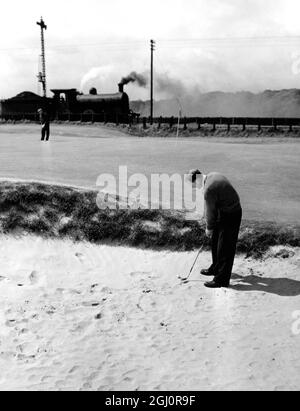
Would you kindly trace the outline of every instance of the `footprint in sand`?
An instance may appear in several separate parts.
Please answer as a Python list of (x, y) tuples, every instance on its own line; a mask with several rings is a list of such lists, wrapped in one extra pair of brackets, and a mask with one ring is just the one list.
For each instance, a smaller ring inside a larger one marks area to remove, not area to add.
[(74, 295), (80, 295), (83, 293), (79, 290), (73, 289), (69, 289), (68, 292), (69, 294)]
[(252, 368), (257, 366), (259, 364), (255, 361), (251, 362), (248, 364), (248, 367)]
[(76, 253), (75, 256), (75, 257), (79, 259), (79, 261), (83, 264), (85, 261), (84, 255), (80, 253)]
[(97, 307), (101, 304), (97, 301), (87, 301), (89, 302), (84, 302), (81, 304), (85, 307)]
[(73, 367), (69, 370), (68, 374), (72, 374), (79, 370), (81, 368), (79, 366), (75, 366)]
[(150, 277), (151, 277), (152, 273), (153, 272), (146, 272), (139, 271), (135, 272), (131, 272), (130, 275), (132, 277), (143, 277), (143, 278), (147, 276)]
[(113, 294), (113, 290), (111, 288), (107, 287), (103, 287), (100, 292), (104, 294), (108, 294), (111, 295)]
[(39, 274), (35, 271), (32, 271), (32, 272), (29, 277), (29, 278), (31, 285), (33, 285), (37, 284), (39, 280), (38, 275)]
[(91, 326), (91, 322), (89, 321), (81, 321), (81, 322), (72, 325), (74, 326), (69, 330), (73, 333), (80, 333), (84, 332)]
[(41, 382), (44, 383), (50, 382), (51, 381), (53, 377), (51, 376), (45, 376), (41, 378)]
[(96, 372), (93, 372), (88, 376), (87, 381), (89, 384), (92, 384), (94, 381), (95, 380), (99, 377), (100, 373), (99, 371), (94, 371)]
[(16, 358), (16, 353), (12, 351), (7, 351), (9, 352), (0, 352), (0, 359), (7, 361), (8, 360), (12, 360)]
[(92, 285), (91, 285), (90, 289), (90, 293), (93, 294), (97, 291), (97, 289), (99, 286), (99, 284), (94, 284)]
[(126, 319), (127, 318), (125, 313), (123, 312), (117, 312), (119, 313), (115, 313), (113, 316), (115, 320), (119, 323), (125, 321)]
[(29, 329), (25, 328), (21, 329), (18, 333), (18, 336), (24, 335), (29, 333)]
[(10, 319), (12, 320), (7, 320), (5, 323), (6, 326), (12, 328), (16, 326), (17, 322), (15, 319)]

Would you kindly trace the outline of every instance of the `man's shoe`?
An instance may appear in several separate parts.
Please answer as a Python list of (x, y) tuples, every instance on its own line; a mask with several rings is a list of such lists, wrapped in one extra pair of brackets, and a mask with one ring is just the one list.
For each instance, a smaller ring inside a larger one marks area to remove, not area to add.
[(210, 281), (212, 282), (207, 282), (203, 285), (205, 285), (205, 287), (210, 288), (228, 288), (229, 286), (229, 284), (220, 284), (214, 281)]
[(215, 276), (215, 273), (209, 269), (204, 269), (200, 271), (201, 275), (206, 276)]

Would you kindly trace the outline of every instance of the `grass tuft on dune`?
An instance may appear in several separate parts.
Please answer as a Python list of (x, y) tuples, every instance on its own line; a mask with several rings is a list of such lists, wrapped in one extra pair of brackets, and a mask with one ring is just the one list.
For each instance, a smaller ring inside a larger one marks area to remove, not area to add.
[[(51, 238), (69, 238), (75, 241), (87, 241), (93, 243), (124, 245), (154, 249), (167, 249), (179, 251), (195, 250), (204, 244), (204, 249), (209, 249), (209, 241), (205, 235), (205, 225), (203, 221), (190, 221), (185, 219), (183, 215), (157, 210), (101, 210), (97, 207), (96, 200), (97, 193), (92, 191), (82, 191), (77, 189), (46, 184), (2, 182), (0, 186), (0, 229), (3, 234), (16, 233), (36, 234)], [(244, 221), (242, 227), (238, 244), (238, 252), (257, 258), (262, 257), (269, 248), (276, 245), (300, 247), (300, 226), (283, 226), (273, 223), (262, 223), (250, 221)]]

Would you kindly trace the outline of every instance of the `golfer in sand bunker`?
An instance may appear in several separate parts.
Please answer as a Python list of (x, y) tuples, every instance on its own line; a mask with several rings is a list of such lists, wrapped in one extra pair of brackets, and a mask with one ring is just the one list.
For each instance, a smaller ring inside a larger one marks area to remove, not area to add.
[(212, 266), (201, 271), (202, 275), (214, 277), (212, 281), (205, 283), (205, 287), (214, 288), (229, 287), (235, 256), (238, 238), (242, 217), (242, 209), (239, 196), (237, 192), (227, 178), (219, 173), (211, 173), (207, 175), (202, 174), (199, 170), (191, 170), (188, 174), (188, 180), (192, 183), (194, 188), (203, 188), (206, 225), (206, 235), (212, 240)]

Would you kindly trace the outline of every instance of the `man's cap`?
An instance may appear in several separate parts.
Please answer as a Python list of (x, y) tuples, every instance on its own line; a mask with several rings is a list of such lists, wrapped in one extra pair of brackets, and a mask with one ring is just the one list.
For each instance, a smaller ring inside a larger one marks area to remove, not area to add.
[(192, 183), (196, 182), (196, 181), (198, 177), (198, 176), (202, 175), (202, 172), (198, 169), (193, 169), (188, 172), (187, 177), (188, 181), (192, 182)]

